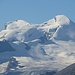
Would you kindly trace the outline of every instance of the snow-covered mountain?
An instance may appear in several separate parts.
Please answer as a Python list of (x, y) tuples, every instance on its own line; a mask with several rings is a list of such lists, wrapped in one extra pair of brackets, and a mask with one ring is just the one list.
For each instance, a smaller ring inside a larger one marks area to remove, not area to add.
[(27, 22), (22, 20), (18, 20), (13, 22), (10, 22), (6, 23), (4, 29), (0, 31), (0, 75), (32, 75), (40, 75), (48, 73), (46, 74), (52, 74), (64, 68), (70, 64), (71, 64), (75, 62), (75, 23), (74, 23), (69, 19), (65, 16), (63, 15), (59, 15), (54, 18), (41, 24), (31, 24)]

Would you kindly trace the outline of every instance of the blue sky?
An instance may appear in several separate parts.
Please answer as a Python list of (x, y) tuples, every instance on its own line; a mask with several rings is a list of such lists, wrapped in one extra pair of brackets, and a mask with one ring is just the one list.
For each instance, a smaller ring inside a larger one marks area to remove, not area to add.
[(3, 28), (4, 24), (7, 22), (16, 20), (21, 19), (26, 21), (30, 23), (41, 23), (50, 19), (57, 15), (61, 15), (61, 14), (65, 15), (73, 21), (75, 22), (75, 0), (0, 0), (0, 29)]

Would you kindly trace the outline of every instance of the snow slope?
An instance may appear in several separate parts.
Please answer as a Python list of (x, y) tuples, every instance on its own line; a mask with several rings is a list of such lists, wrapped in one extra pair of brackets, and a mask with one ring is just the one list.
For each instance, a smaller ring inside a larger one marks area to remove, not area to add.
[(74, 63), (75, 61), (75, 23), (74, 23), (69, 19), (65, 16), (63, 15), (59, 15), (54, 18), (41, 24), (31, 24), (27, 22), (22, 20), (18, 20), (13, 22), (9, 22), (5, 24), (5, 28), (4, 29), (0, 31), (0, 68), (0, 75), (10, 75), (14, 74), (23, 75), (35, 75), (48, 74), (46, 73), (52, 74), (62, 69), (70, 64)]

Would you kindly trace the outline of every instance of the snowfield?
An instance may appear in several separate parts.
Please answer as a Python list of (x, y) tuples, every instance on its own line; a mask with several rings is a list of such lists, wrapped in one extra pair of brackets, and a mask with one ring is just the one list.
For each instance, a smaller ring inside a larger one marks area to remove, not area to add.
[(58, 71), (62, 70), (62, 69), (71, 64), (75, 62), (75, 23), (74, 23), (69, 19), (65, 16), (63, 15), (59, 15), (54, 18), (41, 24), (31, 24), (27, 22), (22, 20), (18, 20), (13, 22), (10, 22), (6, 23), (4, 29), (0, 31), (0, 75), (44, 75), (42, 74), (48, 75), (52, 75)]

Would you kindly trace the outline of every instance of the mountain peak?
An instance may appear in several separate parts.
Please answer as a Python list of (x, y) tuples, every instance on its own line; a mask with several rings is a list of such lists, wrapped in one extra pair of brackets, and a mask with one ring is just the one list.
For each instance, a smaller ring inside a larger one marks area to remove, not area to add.
[(29, 24), (29, 23), (23, 20), (17, 20), (16, 23), (18, 25), (25, 25)]
[(69, 25), (70, 23), (70, 19), (69, 19), (64, 15), (59, 15), (55, 16), (52, 20), (51, 18), (50, 20), (45, 22), (44, 24), (52, 25), (53, 27), (65, 25)]
[(23, 26), (30, 24), (29, 23), (23, 20), (18, 20), (11, 22), (7, 22), (5, 26), (5, 29), (13, 29)]
[(66, 24), (67, 26), (70, 22), (70, 20), (64, 15), (59, 15), (55, 16), (55, 21), (59, 23), (57, 24), (64, 25)]
[[(56, 15), (58, 16), (54, 16), (56, 17), (48, 21), (43, 24), (42, 23), (42, 27), (41, 24), (36, 25), (34, 24), (32, 25), (27, 22), (23, 20), (17, 20), (13, 22), (7, 23), (5, 28), (6, 29), (0, 32), (0, 36), (2, 39), (11, 40), (16, 40), (14, 39), (21, 41), (27, 42), (29, 39), (29, 41), (33, 41), (33, 40), (41, 38), (43, 35), (44, 39), (46, 37), (48, 39), (65, 40), (63, 41), (71, 40), (75, 40), (74, 36), (75, 37), (74, 31), (75, 33), (75, 24), (70, 21), (66, 16), (62, 15)], [(42, 30), (39, 30), (40, 29)], [(40, 34), (42, 35), (39, 35)]]

